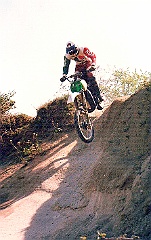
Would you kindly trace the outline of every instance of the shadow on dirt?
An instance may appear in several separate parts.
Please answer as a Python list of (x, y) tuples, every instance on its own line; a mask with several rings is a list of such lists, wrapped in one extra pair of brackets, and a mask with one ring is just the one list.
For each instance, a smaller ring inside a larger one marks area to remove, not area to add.
[[(100, 144), (98, 146), (96, 143), (96, 139), (91, 144), (86, 144), (78, 140), (75, 146), (67, 156), (69, 166), (62, 181), (59, 186), (59, 188), (54, 191), (50, 200), (46, 201), (38, 210), (32, 220), (30, 227), (26, 231), (25, 235), (25, 239), (28, 240), (37, 239), (36, 236), (40, 239), (79, 239), (83, 234), (87, 232), (91, 222), (95, 216), (94, 209), (92, 211), (92, 208), (88, 209), (89, 199), (85, 194), (84, 185), (90, 176), (88, 174), (91, 168), (92, 169), (94, 164), (98, 161), (102, 151)], [(64, 231), (63, 229), (67, 229)]]
[[(25, 165), (18, 164), (11, 176), (1, 181), (0, 186), (0, 209), (3, 209), (7, 207), (18, 200), (27, 196), (35, 190), (43, 182), (58, 171), (59, 169), (54, 168), (54, 162), (59, 161), (64, 158), (53, 159), (52, 161), (53, 154), (54, 155), (63, 148), (68, 145), (68, 136), (64, 137), (60, 140), (55, 145), (51, 145), (49, 150), (47, 150), (47, 154), (43, 156), (36, 157), (33, 161), (29, 162), (27, 166)], [(43, 163), (43, 167), (38, 167)], [(49, 142), (48, 145), (49, 147)]]

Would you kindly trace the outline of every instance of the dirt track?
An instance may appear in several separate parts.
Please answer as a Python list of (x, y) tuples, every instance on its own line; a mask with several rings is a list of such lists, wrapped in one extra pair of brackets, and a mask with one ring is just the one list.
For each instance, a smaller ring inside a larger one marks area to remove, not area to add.
[(144, 89), (128, 98), (117, 99), (94, 123), (95, 133), (95, 138), (93, 142), (89, 144), (84, 143), (78, 139), (77, 134), (73, 131), (61, 137), (53, 143), (49, 141), (44, 141), (44, 146), (47, 150), (46, 155), (36, 158), (25, 167), (17, 166), (12, 166), (10, 170), (1, 168), (1, 185), (0, 194), (1, 198), (0, 205), (1, 209), (0, 214), (0, 239), (5, 240), (77, 240), (86, 235), (88, 240), (94, 240), (97, 236), (97, 230), (107, 233), (107, 237), (118, 236), (127, 233), (129, 238), (133, 235), (143, 236), (142, 240), (151, 240), (150, 223), (150, 165), (151, 158), (150, 151), (150, 144), (151, 140), (149, 116), (150, 112), (150, 93), (149, 89)]
[[(70, 136), (66, 135), (56, 142), (55, 141), (53, 148), (41, 160), (35, 159), (33, 164), (32, 162), (25, 168), (28, 168), (28, 172), (31, 172), (33, 176), (31, 180), (34, 184), (37, 173), (42, 168), (42, 172), (44, 181), (41, 180), (39, 185), (28, 195), (24, 197), (24, 191), (17, 201), (15, 200), (13, 204), (0, 212), (0, 239), (7, 240), (13, 240), (54, 239), (58, 232), (58, 230), (68, 226), (77, 219), (87, 219), (91, 218), (91, 212), (93, 212), (94, 202), (89, 201), (84, 194), (83, 184), (84, 180), (87, 176), (86, 173), (98, 159), (101, 153), (101, 149), (97, 145), (95, 140), (89, 145), (84, 143), (79, 140), (74, 131)], [(20, 169), (18, 177), (19, 181), (23, 181), (21, 176)], [(100, 196), (93, 196), (97, 201)], [(39, 164), (35, 164), (36, 161)], [(47, 177), (44, 177), (46, 173)]]

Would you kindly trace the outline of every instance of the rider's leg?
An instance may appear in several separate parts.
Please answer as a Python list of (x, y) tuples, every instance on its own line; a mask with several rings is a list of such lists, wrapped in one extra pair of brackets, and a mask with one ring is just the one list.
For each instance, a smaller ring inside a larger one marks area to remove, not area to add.
[(103, 100), (100, 94), (100, 90), (97, 83), (95, 78), (92, 73), (93, 72), (90, 72), (86, 73), (87, 66), (88, 67), (92, 64), (86, 63), (84, 64), (82, 64), (76, 65), (75, 71), (84, 72), (85, 72), (85, 75), (83, 76), (86, 81), (88, 85), (88, 88), (91, 92), (93, 96), (96, 103), (98, 109), (101, 110), (102, 110), (102, 107), (100, 106), (100, 102), (104, 101)]
[(87, 82), (88, 80), (88, 86), (90, 87), (88, 87), (92, 94), (94, 98), (98, 109), (101, 110), (102, 110), (102, 107), (100, 106), (100, 102), (104, 101), (103, 100), (102, 96), (101, 98), (100, 90), (96, 81), (95, 77), (93, 76), (89, 77), (88, 76)]
[(93, 94), (97, 96), (101, 102), (102, 100), (103, 102), (103, 99), (100, 94), (100, 90), (97, 83), (95, 79), (95, 77), (93, 77), (89, 79), (89, 83), (90, 87), (92, 90), (91, 90)]

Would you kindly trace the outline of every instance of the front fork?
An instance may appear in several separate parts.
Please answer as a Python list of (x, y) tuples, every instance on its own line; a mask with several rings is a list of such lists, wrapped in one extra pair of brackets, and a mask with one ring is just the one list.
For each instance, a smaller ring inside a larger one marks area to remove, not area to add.
[(74, 101), (75, 106), (76, 110), (81, 110), (82, 108), (83, 112), (88, 113), (87, 107), (86, 98), (84, 94), (84, 91), (82, 92), (77, 96), (76, 97)]
[(86, 121), (87, 125), (89, 125), (90, 121), (88, 114), (88, 109), (86, 99), (84, 92), (84, 91), (82, 92), (76, 97), (74, 102), (76, 110), (76, 111), (80, 111), (81, 118), (83, 115), (83, 120)]

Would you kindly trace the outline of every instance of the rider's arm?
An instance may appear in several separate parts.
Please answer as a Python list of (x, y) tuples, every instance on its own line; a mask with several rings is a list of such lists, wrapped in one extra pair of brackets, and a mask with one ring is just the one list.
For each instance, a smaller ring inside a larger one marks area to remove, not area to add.
[(88, 49), (89, 48), (84, 47), (83, 52), (86, 56), (92, 60), (92, 64), (96, 64), (96, 55)]
[(64, 57), (64, 62), (63, 71), (63, 75), (67, 75), (68, 74), (70, 62), (72, 60), (68, 59), (65, 55)]

